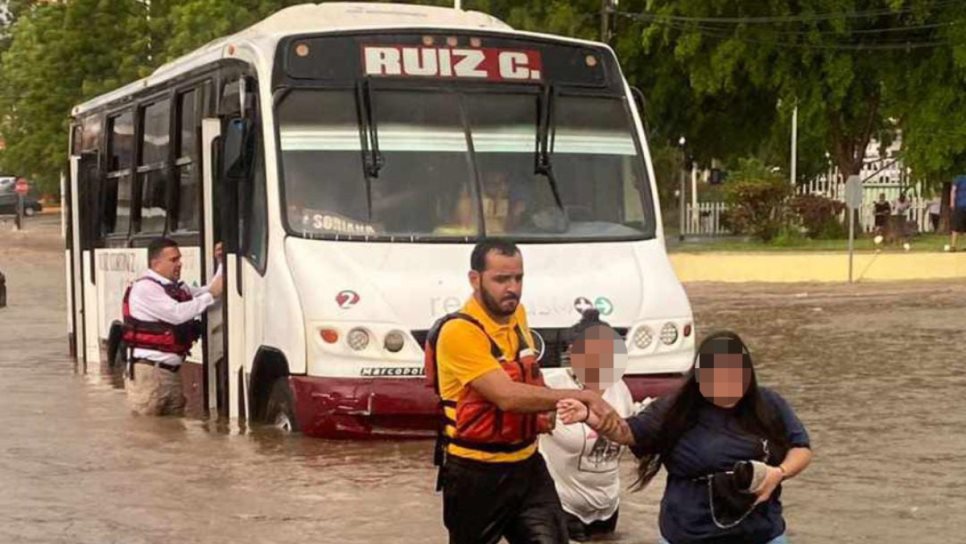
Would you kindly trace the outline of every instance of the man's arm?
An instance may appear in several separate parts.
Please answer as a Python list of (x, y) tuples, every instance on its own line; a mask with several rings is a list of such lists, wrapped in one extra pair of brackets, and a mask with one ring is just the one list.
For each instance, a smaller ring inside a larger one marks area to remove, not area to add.
[(616, 417), (614, 409), (597, 394), (586, 390), (557, 390), (515, 382), (506, 373), (499, 369), (494, 369), (473, 380), (468, 385), (489, 401), (505, 412), (530, 413), (554, 410), (558, 401), (569, 398), (578, 400), (586, 404), (602, 420), (612, 415)]
[[(220, 261), (215, 272), (208, 284), (200, 287), (188, 287), (193, 297), (197, 297), (204, 293), (210, 293), (213, 285), (223, 282), (223, 266)], [(219, 295), (211, 294), (216, 298), (221, 295), (219, 291)]]
[(132, 289), (130, 300), (132, 314), (139, 319), (153, 319), (166, 322), (177, 326), (196, 318), (215, 301), (211, 293), (203, 293), (189, 301), (178, 302), (167, 295), (161, 286), (148, 282), (138, 282)]
[(566, 425), (577, 423), (586, 423), (601, 435), (616, 443), (629, 446), (635, 445), (636, 441), (627, 421), (614, 413), (612, 417), (601, 418), (593, 409), (588, 409), (588, 405), (580, 399), (571, 394), (557, 404), (557, 412), (560, 419)]
[(208, 284), (200, 287), (190, 287), (189, 289), (193, 297), (197, 297), (203, 293), (211, 293), (214, 298), (219, 298), (222, 292), (224, 259), (223, 246), (221, 242), (217, 242), (214, 247), (214, 255), (217, 263), (217, 267), (215, 272)]
[(951, 210), (955, 208), (956, 195), (957, 191), (957, 186), (954, 182), (951, 187), (950, 196), (950, 208)]

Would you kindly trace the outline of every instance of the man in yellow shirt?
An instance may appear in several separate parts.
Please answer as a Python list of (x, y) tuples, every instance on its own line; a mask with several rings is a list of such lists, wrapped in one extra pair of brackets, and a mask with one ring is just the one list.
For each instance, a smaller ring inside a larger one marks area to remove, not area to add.
[(541, 455), (537, 455), (536, 435), (540, 430), (540, 413), (554, 410), (558, 401), (568, 397), (581, 401), (607, 421), (618, 417), (611, 407), (591, 390), (552, 390), (543, 386), (524, 309), (520, 304), (524, 266), (520, 251), (512, 242), (494, 239), (481, 242), (473, 249), (469, 277), (474, 294), (461, 311), (442, 326), (435, 348), (439, 391), (444, 406), (446, 455), (441, 475), (444, 520), (452, 544), (495, 543), (504, 537), (511, 543), (568, 543), (566, 522), (555, 487)]

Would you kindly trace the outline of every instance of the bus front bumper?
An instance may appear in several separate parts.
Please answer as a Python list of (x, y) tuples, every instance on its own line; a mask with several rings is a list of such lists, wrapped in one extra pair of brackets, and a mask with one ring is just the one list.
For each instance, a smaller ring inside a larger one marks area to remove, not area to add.
[(438, 425), (437, 408), (439, 400), (423, 378), (347, 378), (292, 376), (291, 383), (295, 399), (295, 413), (298, 424), (304, 434), (324, 438), (417, 438), (434, 437)]
[[(304, 434), (315, 437), (345, 439), (376, 438), (430, 438), (435, 436), (438, 423), (437, 412), (438, 400), (423, 378), (345, 378), (292, 376), (291, 383), (295, 399), (295, 413), (299, 426)], [(674, 391), (682, 382), (681, 374), (655, 374), (651, 375), (627, 375), (623, 378), (636, 402), (649, 397), (659, 397)]]

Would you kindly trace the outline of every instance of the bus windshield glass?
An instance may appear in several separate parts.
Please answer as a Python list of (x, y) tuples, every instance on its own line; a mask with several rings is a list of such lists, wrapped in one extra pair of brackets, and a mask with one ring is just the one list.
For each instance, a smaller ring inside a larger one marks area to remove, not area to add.
[[(652, 238), (654, 220), (645, 170), (626, 106), (620, 98), (555, 94), (548, 109), (545, 98), (533, 93), (476, 93), (447, 90), (430, 91), (375, 89), (367, 94), (349, 90), (298, 89), (289, 92), (278, 106), (285, 217), (291, 234), (312, 238), (383, 239), (395, 241), (474, 240), (481, 236), (511, 236), (520, 241), (581, 241)], [(547, 135), (549, 172), (538, 173), (536, 147), (541, 111), (548, 112)]]

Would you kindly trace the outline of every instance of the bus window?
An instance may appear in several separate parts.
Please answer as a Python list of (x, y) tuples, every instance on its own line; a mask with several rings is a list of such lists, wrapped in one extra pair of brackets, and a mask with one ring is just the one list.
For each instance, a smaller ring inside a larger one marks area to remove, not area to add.
[(105, 235), (127, 235), (129, 231), (131, 211), (131, 178), (133, 159), (134, 126), (132, 112), (129, 111), (109, 118), (108, 163), (108, 171), (102, 195), (102, 228)]
[(244, 221), (243, 250), (246, 256), (260, 273), (264, 272), (267, 253), (267, 210), (265, 164), (263, 147), (261, 137), (258, 137), (255, 152), (250, 189), (244, 197), (247, 205), (244, 212), (248, 219)]
[(455, 93), (373, 90), (375, 124), (383, 165), (377, 174), (366, 179), (362, 158), (355, 94), (350, 91), (295, 90), (288, 94), (279, 107), (286, 218), (289, 227), (295, 234), (334, 236), (354, 235), (420, 239), (451, 236), (476, 236), (479, 230), (472, 198), (475, 193), (466, 138), (458, 97)]
[(83, 126), (79, 124), (72, 126), (71, 135), (71, 155), (78, 156), (82, 150), (82, 146)]
[(173, 225), (174, 231), (197, 231), (199, 227), (200, 203), (200, 189), (197, 166), (197, 133), (199, 121), (197, 96), (198, 90), (190, 90), (179, 95), (177, 99), (177, 125), (176, 134), (177, 138), (176, 155), (177, 203)]
[(162, 100), (141, 109), (142, 136), (141, 153), (138, 171), (141, 193), (141, 206), (138, 232), (146, 233), (163, 233), (165, 229), (167, 208), (166, 197), (166, 170), (170, 132), (170, 121), (169, 117), (170, 105), (169, 100)]
[[(635, 144), (633, 128), (623, 100), (618, 98), (583, 96), (556, 96), (553, 101), (552, 153), (551, 160), (553, 177), (534, 173), (534, 152), (535, 120), (539, 102), (534, 95), (493, 93), (466, 96), (471, 132), (480, 172), (487, 233), (510, 233), (522, 239), (603, 239), (617, 237), (644, 237), (653, 235), (653, 215), (650, 208), (644, 164)], [(554, 194), (555, 187), (560, 199), (559, 205)]]
[(76, 154), (83, 152), (95, 152), (99, 149), (102, 130), (102, 121), (100, 116), (95, 114), (87, 117), (82, 120), (82, 130), (80, 136), (79, 146)]

